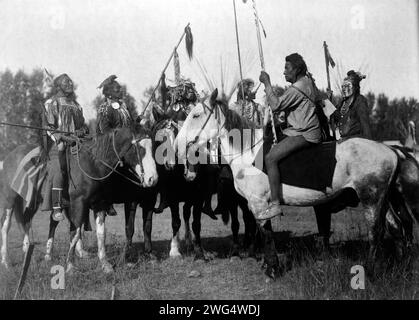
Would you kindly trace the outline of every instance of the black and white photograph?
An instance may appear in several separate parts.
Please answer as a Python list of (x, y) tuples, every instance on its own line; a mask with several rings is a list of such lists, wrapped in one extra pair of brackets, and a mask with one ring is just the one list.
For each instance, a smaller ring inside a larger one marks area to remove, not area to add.
[(0, 300), (148, 300), (154, 317), (181, 318), (224, 316), (265, 317), (271, 300), (419, 300), (419, 134), (415, 131), (419, 123), (419, 1), (411, 0), (0, 0)]

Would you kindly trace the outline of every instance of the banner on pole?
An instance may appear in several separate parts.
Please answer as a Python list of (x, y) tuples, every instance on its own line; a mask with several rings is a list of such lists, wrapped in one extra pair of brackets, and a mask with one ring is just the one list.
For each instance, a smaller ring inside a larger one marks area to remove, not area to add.
[(334, 68), (336, 64), (335, 63), (331, 55), (327, 45), (326, 42), (324, 42), (326, 57), (329, 65), (333, 68)]

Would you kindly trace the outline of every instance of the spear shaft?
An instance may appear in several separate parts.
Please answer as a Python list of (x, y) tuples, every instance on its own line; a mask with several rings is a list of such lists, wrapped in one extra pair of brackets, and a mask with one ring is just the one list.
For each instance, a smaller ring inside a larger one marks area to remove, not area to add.
[(18, 127), (30, 129), (46, 131), (50, 131), (55, 133), (68, 134), (74, 134), (74, 132), (71, 132), (59, 130), (46, 128), (39, 127), (26, 125), (16, 124), (4, 122), (0, 122), (0, 125), (5, 125), (14, 127)]
[[(236, 43), (237, 41), (238, 58), (239, 64), (240, 78), (241, 82), (240, 83), (240, 88), (242, 95), (242, 99), (244, 99), (243, 77), (242, 70), (241, 56), (240, 47), (240, 46), (238, 30), (237, 16), (236, 9), (236, 5), (235, 0), (233, 0), (233, 4), (235, 21)], [(243, 114), (243, 104), (242, 106), (242, 116)]]
[(180, 39), (171, 54), (159, 78), (158, 82), (153, 91), (144, 109), (141, 113), (140, 116), (143, 116), (148, 107), (152, 100), (156, 91), (158, 88), (160, 84), (161, 80), (162, 77), (169, 65), (174, 55), (175, 49), (176, 51), (186, 34), (186, 29), (189, 27), (190, 23), (188, 23)]

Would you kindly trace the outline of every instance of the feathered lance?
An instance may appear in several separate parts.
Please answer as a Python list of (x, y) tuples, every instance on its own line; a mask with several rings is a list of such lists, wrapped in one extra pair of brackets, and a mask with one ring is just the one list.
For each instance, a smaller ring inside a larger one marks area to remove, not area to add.
[[(238, 54), (239, 69), (240, 73), (240, 88), (242, 95), (242, 99), (244, 99), (244, 98), (243, 77), (241, 59), (240, 46), (239, 38), (238, 29), (237, 17), (235, 0), (233, 0), (233, 4), (235, 21), (235, 26), (236, 38)], [(244, 105), (241, 106), (242, 115), (243, 117), (243, 113)]]
[(327, 83), (329, 91), (331, 90), (330, 76), (329, 69), (329, 65), (333, 68), (335, 67), (335, 63), (333, 59), (330, 54), (326, 41), (325, 40), (323, 44), (324, 50), (326, 67), (327, 79)]
[[(258, 15), (256, 7), (256, 1), (252, 0), (253, 9), (255, 20), (256, 29), (258, 45), (260, 61), (262, 70), (265, 71), (265, 64), (263, 52), (261, 36), (260, 31), (260, 27), (261, 21)], [(274, 119), (272, 110), (270, 106), (268, 106), (270, 110), (270, 113), (272, 121), (272, 131), (274, 139), (274, 143), (277, 143), (278, 141), (275, 129)], [(264, 35), (266, 38), (266, 33), (262, 24), (263, 33), (264, 31)], [(243, 0), (244, 3), (248, 2), (246, 1), (248, 0)]]
[(68, 134), (71, 135), (76, 134), (73, 132), (65, 131), (53, 129), (39, 127), (26, 125), (16, 124), (4, 122), (0, 122), (0, 125), (5, 125), (9, 126), (25, 128), (30, 129), (45, 131), (50, 131), (54, 133)]
[(190, 26), (190, 22), (185, 28), (183, 33), (179, 41), (172, 52), (160, 76), (157, 84), (153, 90), (153, 91), (144, 109), (139, 116), (143, 116), (145, 112), (150, 104), (153, 98), (155, 93), (159, 86), (163, 75), (168, 67), (173, 57), (175, 52), (179, 46), (185, 36), (185, 38), (186, 50), (190, 59), (192, 59), (193, 55), (193, 38)]

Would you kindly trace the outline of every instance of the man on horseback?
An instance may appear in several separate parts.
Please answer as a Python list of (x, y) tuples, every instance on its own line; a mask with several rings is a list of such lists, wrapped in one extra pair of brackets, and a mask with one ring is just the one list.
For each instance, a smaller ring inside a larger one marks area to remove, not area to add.
[[(122, 86), (114, 79), (118, 78), (114, 75), (111, 75), (100, 84), (99, 89), (102, 89), (102, 93), (105, 97), (105, 101), (100, 106), (98, 110), (97, 125), (96, 132), (98, 135), (107, 133), (116, 128), (129, 127), (133, 124), (133, 120), (127, 108), (125, 101)], [(109, 216), (114, 216), (118, 214), (111, 203), (106, 213)]]
[(124, 99), (122, 86), (115, 80), (117, 77), (113, 75), (103, 81), (99, 87), (99, 89), (103, 87), (102, 92), (106, 100), (101, 104), (98, 110), (97, 126), (96, 130), (97, 134), (104, 134), (116, 128), (132, 126), (133, 120), (128, 110)]
[(286, 56), (284, 75), (286, 80), (292, 84), (281, 97), (277, 97), (274, 93), (269, 76), (266, 72), (262, 71), (259, 79), (265, 86), (265, 90), (269, 104), (274, 114), (279, 114), (280, 122), (280, 126), (283, 136), (277, 144), (273, 146), (265, 158), (265, 163), (268, 175), (271, 193), (271, 202), (267, 210), (261, 214), (261, 218), (265, 219), (269, 219), (282, 213), (280, 205), (281, 193), (281, 183), (278, 165), (281, 160), (293, 153), (302, 149), (321, 142), (321, 129), (319, 120), (317, 115), (315, 102), (318, 98), (318, 92), (313, 80), (307, 70), (307, 67), (303, 57), (296, 53)]
[(73, 82), (67, 74), (63, 74), (54, 79), (53, 86), (53, 92), (55, 92), (51, 99), (47, 100), (45, 104), (46, 114), (46, 127), (51, 130), (48, 134), (54, 143), (49, 153), (50, 159), (49, 167), (50, 181), (52, 184), (52, 207), (53, 211), (52, 218), (56, 221), (60, 221), (64, 219), (63, 208), (68, 206), (68, 199), (64, 203), (63, 193), (67, 194), (68, 179), (67, 162), (67, 152), (70, 141), (67, 134), (53, 132), (56, 130), (74, 133), (78, 138), (84, 137), (89, 131), (84, 119), (82, 109), (76, 100)]
[(232, 109), (239, 114), (243, 116), (248, 120), (254, 123), (258, 126), (261, 126), (263, 123), (263, 107), (259, 104), (254, 101), (256, 94), (257, 93), (253, 91), (254, 87), (254, 81), (251, 79), (244, 79), (238, 83), (237, 88), (237, 101), (232, 105)]
[(360, 94), (360, 82), (367, 77), (358, 72), (352, 70), (347, 73), (347, 75), (342, 85), (342, 90), (343, 100), (338, 104), (337, 109), (333, 114), (331, 118), (332, 127), (337, 129), (341, 139), (353, 137), (360, 137), (370, 139), (372, 139), (368, 110), (368, 103), (366, 98)]

